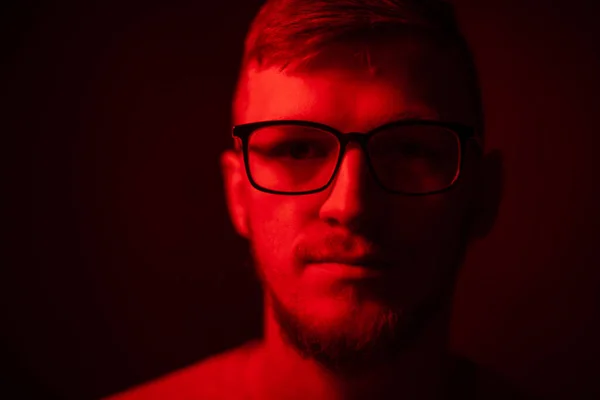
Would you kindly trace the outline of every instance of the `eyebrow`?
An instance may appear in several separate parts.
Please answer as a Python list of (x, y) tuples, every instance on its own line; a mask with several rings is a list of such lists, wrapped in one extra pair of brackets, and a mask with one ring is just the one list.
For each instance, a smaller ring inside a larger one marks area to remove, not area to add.
[(385, 118), (385, 121), (391, 122), (401, 120), (440, 120), (440, 114), (431, 110), (420, 110), (405, 110), (398, 113), (391, 114), (391, 116)]
[(392, 122), (402, 121), (406, 120), (425, 121), (441, 121), (441, 115), (433, 110), (421, 109), (416, 109), (412, 110), (405, 110), (395, 113), (391, 113), (387, 115), (382, 116), (382, 118), (378, 119), (372, 121), (371, 126), (369, 130), (372, 130)]
[[(392, 122), (403, 120), (441, 120), (440, 114), (431, 110), (422, 110), (416, 109), (414, 110), (406, 110), (396, 113), (392, 113), (374, 121), (373, 127), (380, 126)], [(302, 112), (298, 114), (295, 114), (274, 118), (274, 120), (293, 120), (314, 121)]]

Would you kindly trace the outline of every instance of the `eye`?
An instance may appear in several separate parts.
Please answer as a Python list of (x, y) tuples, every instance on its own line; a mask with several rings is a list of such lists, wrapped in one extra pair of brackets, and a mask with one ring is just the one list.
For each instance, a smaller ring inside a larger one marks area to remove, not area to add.
[(256, 156), (262, 157), (263, 161), (269, 161), (293, 163), (313, 161), (328, 160), (335, 157), (339, 148), (339, 144), (336, 137), (328, 132), (312, 128), (293, 126), (270, 126), (257, 130), (250, 136), (249, 143), (249, 151)]
[(394, 140), (396, 141), (391, 141), (379, 143), (379, 145), (371, 149), (372, 156), (377, 157), (386, 157), (412, 159), (429, 158), (433, 156), (434, 150), (418, 141), (406, 140)]
[(428, 148), (421, 143), (408, 141), (401, 143), (397, 143), (396, 147), (393, 150), (403, 156), (415, 158), (421, 158), (430, 157), (432, 154), (432, 150)]
[(318, 143), (305, 140), (296, 140), (294, 141), (290, 141), (276, 145), (269, 153), (269, 156), (285, 158), (290, 158), (294, 160), (299, 160), (322, 157), (327, 155), (327, 151), (321, 146)]

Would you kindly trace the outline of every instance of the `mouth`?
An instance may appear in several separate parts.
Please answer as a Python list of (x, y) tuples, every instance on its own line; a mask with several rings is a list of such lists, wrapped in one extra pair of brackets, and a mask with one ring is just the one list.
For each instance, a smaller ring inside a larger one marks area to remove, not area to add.
[(349, 266), (360, 267), (371, 269), (382, 270), (389, 269), (391, 265), (390, 261), (384, 256), (378, 253), (360, 253), (362, 254), (344, 255), (337, 254), (335, 255), (323, 255), (315, 257), (311, 257), (306, 260), (306, 264), (340, 264)]
[(307, 264), (307, 269), (313, 273), (321, 275), (326, 275), (334, 278), (345, 279), (365, 279), (380, 278), (385, 275), (386, 268), (384, 265), (375, 263), (361, 263), (355, 262), (351, 263), (335, 261), (327, 261), (325, 262), (314, 262)]

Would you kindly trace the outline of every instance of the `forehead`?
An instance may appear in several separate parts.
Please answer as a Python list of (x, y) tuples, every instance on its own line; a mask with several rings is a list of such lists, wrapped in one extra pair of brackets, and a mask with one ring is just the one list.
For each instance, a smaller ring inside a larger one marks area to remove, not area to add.
[(242, 76), (235, 104), (234, 117), (236, 124), (277, 119), (300, 119), (323, 123), (343, 131), (365, 131), (390, 121), (409, 118), (436, 119), (473, 124), (475, 119), (473, 102), (466, 88), (468, 79), (461, 58), (451, 52), (421, 41), (403, 39), (371, 45), (366, 48), (349, 45), (339, 45), (331, 48), (303, 70), (281, 70), (276, 67), (261, 69), (251, 65)]

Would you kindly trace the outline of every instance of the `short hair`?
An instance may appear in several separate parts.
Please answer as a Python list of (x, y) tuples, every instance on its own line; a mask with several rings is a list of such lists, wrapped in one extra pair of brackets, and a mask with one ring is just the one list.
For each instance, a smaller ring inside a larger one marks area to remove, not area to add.
[(251, 24), (245, 43), (243, 65), (255, 60), (261, 67), (278, 66), (284, 68), (293, 61), (305, 61), (317, 55), (326, 46), (334, 43), (352, 40), (353, 38), (371, 36), (390, 33), (408, 28), (436, 31), (447, 36), (460, 37), (452, 5), (446, 1), (436, 0), (267, 0)]
[(246, 37), (238, 87), (238, 91), (250, 64), (260, 69), (279, 66), (280, 70), (298, 68), (307, 64), (331, 45), (359, 40), (373, 40), (408, 31), (421, 31), (454, 45), (463, 53), (466, 66), (472, 79), (471, 91), (478, 108), (478, 125), (483, 129), (483, 115), (478, 78), (471, 51), (458, 27), (453, 5), (447, 1), (441, 0), (267, 0), (252, 22)]

